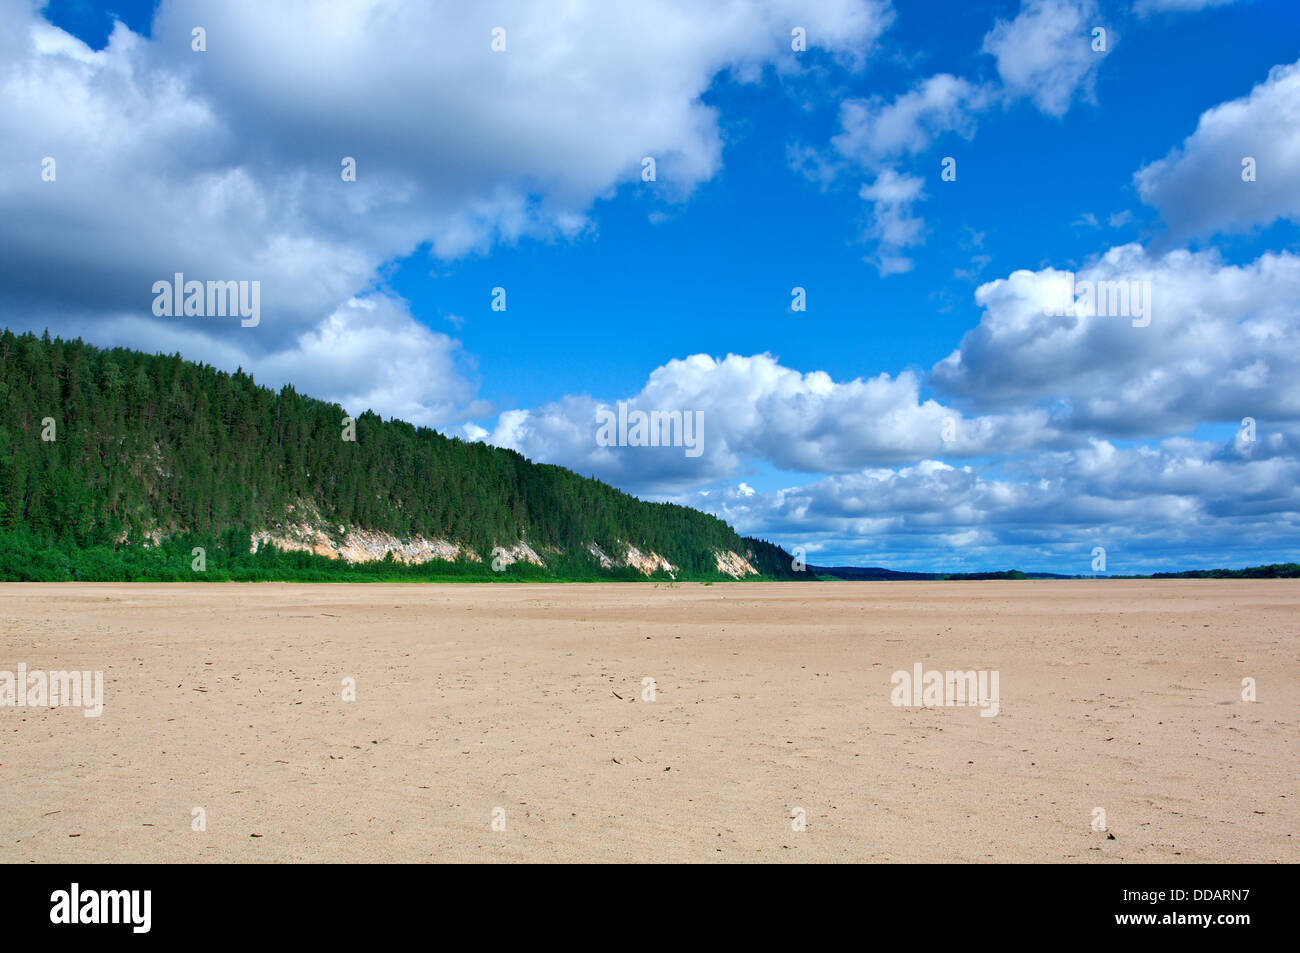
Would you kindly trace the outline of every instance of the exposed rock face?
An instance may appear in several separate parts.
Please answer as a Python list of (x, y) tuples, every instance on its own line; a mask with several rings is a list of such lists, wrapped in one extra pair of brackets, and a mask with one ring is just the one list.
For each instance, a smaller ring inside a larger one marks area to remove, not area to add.
[(540, 557), (527, 543), (521, 541), (514, 546), (508, 549), (504, 547), (494, 547), (492, 565), (493, 569), (503, 568), (521, 560), (543, 568), (545, 564)]
[(612, 558), (593, 542), (588, 545), (588, 552), (598, 560), (602, 568), (607, 569), (618, 567), (631, 567), (646, 575), (650, 575), (657, 570), (661, 569), (673, 575), (677, 568), (653, 551), (645, 553), (628, 543), (625, 554), (619, 558)]
[(453, 561), (463, 559), (478, 562), (482, 561), (479, 554), (468, 548), (447, 540), (432, 540), (417, 536), (404, 542), (389, 534), (354, 529), (347, 533), (339, 550), (341, 557), (352, 562), (362, 562), (382, 559), (391, 551), (398, 562), (417, 564), (437, 560)]
[[(143, 548), (158, 547), (170, 534), (159, 528), (143, 531), (140, 542)], [(130, 530), (124, 530), (114, 539), (117, 544), (129, 544), (131, 540)]]
[[(437, 560), (452, 561), (463, 559), (482, 563), (482, 557), (472, 549), (452, 541), (417, 537), (404, 540), (387, 533), (339, 526), (335, 535), (307, 520), (297, 522), (254, 533), (250, 538), (250, 552), (254, 553), (268, 544), (286, 551), (301, 551), (354, 563), (364, 563), (382, 560), (390, 553), (396, 561), (406, 564), (421, 564)], [(626, 550), (621, 557), (611, 557), (592, 541), (587, 548), (603, 568), (630, 567), (647, 576), (661, 570), (675, 577), (677, 569), (667, 559), (652, 551), (645, 552), (620, 540)], [(546, 562), (529, 544), (521, 540), (512, 547), (496, 546), (492, 554), (493, 569), (501, 569), (520, 561), (545, 568)], [(749, 562), (735, 552), (719, 551), (714, 554), (718, 571), (734, 578), (758, 574)]]
[(718, 572), (737, 578), (741, 578), (747, 575), (758, 575), (757, 570), (745, 559), (734, 551), (715, 551), (716, 564)]
[(346, 532), (340, 543), (321, 530), (304, 522), (284, 527), (275, 533), (264, 531), (253, 534), (250, 540), (250, 552), (255, 553), (263, 546), (270, 544), (287, 551), (305, 551), (329, 558), (361, 563), (382, 560), (390, 551), (399, 563), (417, 564), (438, 560), (453, 561), (461, 558), (481, 563), (481, 557), (471, 549), (446, 540), (432, 540), (421, 537), (403, 540), (386, 533), (353, 529)]
[(623, 558), (622, 564), (636, 569), (645, 575), (649, 575), (657, 570), (662, 569), (672, 575), (676, 569), (666, 559), (653, 552), (643, 553), (634, 546), (628, 544), (626, 553)]
[(338, 552), (330, 538), (324, 533), (305, 524), (292, 524), (275, 534), (265, 531), (254, 533), (250, 538), (250, 553), (255, 553), (268, 544), (274, 544), (277, 548), (287, 551), (304, 551), (331, 558), (338, 558)]

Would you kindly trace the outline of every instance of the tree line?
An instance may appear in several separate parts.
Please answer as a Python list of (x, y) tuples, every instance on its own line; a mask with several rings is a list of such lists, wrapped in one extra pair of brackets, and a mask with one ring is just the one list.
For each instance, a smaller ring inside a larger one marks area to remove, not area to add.
[[(124, 348), (102, 349), (80, 341), (0, 331), (0, 528), (13, 572), (16, 552), (47, 553), (43, 571), (58, 575), (63, 564), (49, 554), (62, 552), (70, 578), (89, 568), (92, 551), (106, 573), (107, 560), (129, 575), (131, 560), (150, 560), (124, 549), (167, 540), (209, 544), (217, 561), (245, 557), (250, 533), (295, 522), (304, 515), (341, 533), (352, 528), (460, 542), (490, 560), (492, 547), (526, 540), (549, 564), (576, 578), (595, 572), (587, 546), (593, 542), (613, 556), (629, 545), (661, 554), (687, 576), (716, 577), (715, 549), (745, 553), (767, 577), (792, 576), (789, 554), (771, 544), (741, 537), (723, 520), (687, 507), (645, 501), (560, 467), (531, 462), (517, 452), (459, 439), (368, 411), (357, 416), (346, 440), (343, 407), (298, 393), (290, 384), (274, 392), (240, 369), (230, 373), (174, 355), (152, 355)], [(326, 559), (309, 572), (360, 572), (356, 567), (326, 566)], [(310, 571), (291, 560), (276, 566), (274, 572)], [(0, 579), (12, 576), (0, 561)]]

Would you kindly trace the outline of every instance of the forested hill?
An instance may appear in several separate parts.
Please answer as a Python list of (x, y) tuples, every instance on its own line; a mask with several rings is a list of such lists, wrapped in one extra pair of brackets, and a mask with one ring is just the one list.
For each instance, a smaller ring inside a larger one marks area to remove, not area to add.
[(189, 578), (192, 546), (204, 547), (205, 570), (223, 578), (311, 578), (356, 567), (363, 549), (387, 575), (488, 572), (495, 548), (508, 574), (547, 574), (556, 578), (646, 578), (662, 558), (677, 578), (721, 578), (738, 556), (767, 578), (792, 575), (790, 556), (771, 544), (742, 538), (720, 519), (686, 507), (646, 502), (557, 466), (534, 464), (515, 452), (460, 440), (368, 412), (355, 417), (354, 439), (345, 439), (345, 409), (285, 388), (276, 393), (241, 372), (230, 374), (174, 356), (153, 355), (5, 331), (0, 339), (0, 578)]

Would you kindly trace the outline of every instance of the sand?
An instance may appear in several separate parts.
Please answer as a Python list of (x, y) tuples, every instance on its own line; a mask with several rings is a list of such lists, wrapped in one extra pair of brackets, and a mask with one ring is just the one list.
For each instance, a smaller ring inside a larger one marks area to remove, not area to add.
[[(1300, 581), (1063, 582), (505, 585), (0, 585), (0, 668), (102, 670), (104, 714), (88, 719), (76, 708), (0, 707), (0, 862), (695, 861), (1232, 862), (1300, 860)], [(998, 671), (1001, 710), (989, 718), (974, 707), (894, 707), (889, 676), (919, 662), (926, 668)], [(1242, 701), (1242, 678), (1255, 678), (1258, 701)], [(356, 701), (343, 700), (343, 679), (356, 679)], [(1093, 830), (1096, 807), (1104, 808), (1107, 832)], [(654, 701), (643, 700), (644, 678), (654, 678)]]

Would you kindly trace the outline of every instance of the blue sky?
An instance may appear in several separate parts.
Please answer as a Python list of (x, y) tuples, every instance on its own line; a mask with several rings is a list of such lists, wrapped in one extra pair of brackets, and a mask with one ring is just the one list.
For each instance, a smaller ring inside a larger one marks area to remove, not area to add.
[[(873, 0), (649, 5), (626, 17), (580, 2), (562, 19), (518, 3), (440, 4), (419, 12), (381, 2), (371, 19), (318, 7), (307, 17), (257, 4), (0, 3), (12, 37), (0, 50), (9, 102), (10, 179), (0, 209), (32, 230), (6, 254), (0, 289), (13, 323), (252, 369), (259, 379), (508, 447), (600, 477), (639, 495), (697, 505), (822, 563), (1089, 573), (1095, 546), (1117, 573), (1298, 559), (1300, 264), (1300, 8), (1293, 2), (1035, 0), (962, 4)], [(257, 330), (154, 317), (139, 287), (179, 269), (219, 277), (262, 277), (266, 318)], [(1054, 325), (1034, 297), (1066, 270), (1099, 279), (1152, 281), (1151, 326), (1099, 315)], [(594, 410), (624, 399), (642, 408), (704, 413), (704, 454), (688, 459), (679, 448), (599, 447)], [(24, 182), (47, 154), (59, 158), (58, 183)], [(1258, 181), (1243, 184), (1237, 167), (1246, 154), (1259, 158)], [(340, 156), (357, 157), (358, 182), (339, 182)], [(493, 25), (505, 25), (507, 50), (488, 49)], [(789, 49), (794, 25), (806, 26), (808, 50)], [(807, 311), (790, 311), (792, 287), (806, 288)], [(644, 155), (656, 156), (657, 181), (640, 180)], [(957, 181), (940, 180), (942, 158), (956, 158)], [(507, 311), (490, 310), (492, 288), (506, 288)], [(193, 27), (205, 27), (207, 50), (191, 49)], [(955, 420), (957, 439), (938, 438), (943, 420)], [(1093, 50), (1093, 28), (1106, 29), (1106, 51)]]

